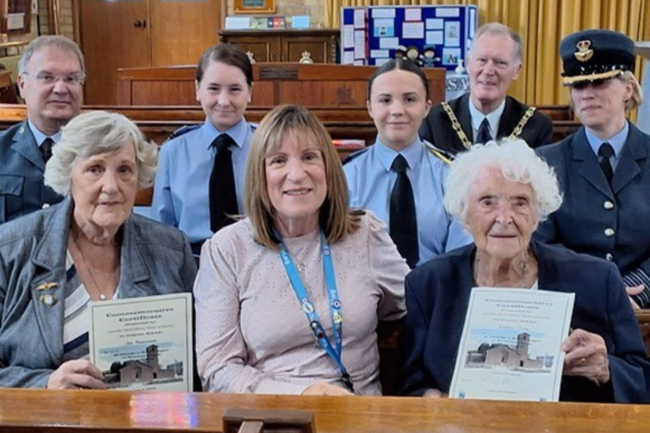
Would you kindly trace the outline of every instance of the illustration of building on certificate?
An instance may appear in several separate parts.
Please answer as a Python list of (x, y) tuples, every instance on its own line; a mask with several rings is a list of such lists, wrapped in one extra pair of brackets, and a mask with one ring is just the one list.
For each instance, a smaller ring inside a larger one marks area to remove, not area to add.
[(568, 336), (574, 300), (574, 294), (539, 290), (491, 288), (473, 288), (460, 344), (450, 391), (450, 398), (533, 401), (558, 401), (561, 382), (564, 354), (560, 349), (562, 341)]
[(108, 388), (137, 390), (176, 391), (192, 392), (193, 365), (192, 328), (192, 301), (190, 293), (168, 295), (95, 302), (91, 304), (90, 351), (91, 361), (104, 373), (104, 380)]

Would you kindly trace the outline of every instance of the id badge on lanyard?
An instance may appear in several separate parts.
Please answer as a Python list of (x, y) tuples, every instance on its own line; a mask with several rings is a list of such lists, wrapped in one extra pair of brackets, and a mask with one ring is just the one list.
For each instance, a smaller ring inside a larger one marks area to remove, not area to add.
[(341, 312), (341, 303), (339, 297), (334, 274), (334, 270), (330, 247), (321, 232), (320, 239), (323, 268), (329, 301), (330, 312), (333, 326), (333, 336), (336, 348), (333, 346), (324, 329), (304, 286), (292, 258), (283, 242), (279, 253), (295, 294), (309, 322), (310, 329), (319, 344), (337, 365), (341, 373), (341, 379), (350, 392), (354, 393), (354, 387), (350, 376), (342, 362), (342, 340), (343, 318)]

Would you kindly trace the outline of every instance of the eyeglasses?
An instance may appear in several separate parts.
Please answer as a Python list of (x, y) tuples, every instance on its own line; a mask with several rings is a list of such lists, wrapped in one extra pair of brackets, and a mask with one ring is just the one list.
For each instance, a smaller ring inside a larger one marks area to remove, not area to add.
[(23, 72), (23, 75), (33, 76), (41, 85), (47, 86), (56, 84), (60, 80), (67, 86), (79, 86), (83, 85), (85, 78), (84, 74), (80, 72), (67, 75), (68, 76), (56, 76), (52, 74), (46, 72), (42, 72), (36, 75), (31, 74), (28, 72)]

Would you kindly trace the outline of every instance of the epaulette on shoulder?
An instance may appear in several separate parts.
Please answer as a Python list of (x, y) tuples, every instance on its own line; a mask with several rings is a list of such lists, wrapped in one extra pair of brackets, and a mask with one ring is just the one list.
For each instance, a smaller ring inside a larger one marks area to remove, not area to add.
[(371, 148), (367, 147), (365, 148), (357, 151), (349, 155), (342, 161), (342, 165), (345, 165), (350, 162), (357, 158), (366, 152)]
[(437, 158), (446, 164), (451, 165), (455, 159), (455, 155), (447, 151), (438, 148), (426, 140), (422, 140), (426, 149), (433, 155)]
[(195, 125), (186, 125), (176, 130), (170, 135), (166, 141), (170, 141), (171, 140), (179, 137), (191, 131), (201, 127), (202, 125), (203, 124), (199, 124)]

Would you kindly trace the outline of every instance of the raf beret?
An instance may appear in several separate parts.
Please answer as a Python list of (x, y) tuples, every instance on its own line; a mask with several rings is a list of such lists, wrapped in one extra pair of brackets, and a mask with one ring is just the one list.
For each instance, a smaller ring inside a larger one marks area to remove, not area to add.
[(579, 82), (609, 79), (618, 76), (624, 71), (634, 71), (635, 61), (635, 51), (634, 42), (627, 36), (618, 32), (607, 30), (586, 30), (571, 34), (563, 39), (560, 44), (560, 53), (563, 64), (563, 84), (569, 86)]

